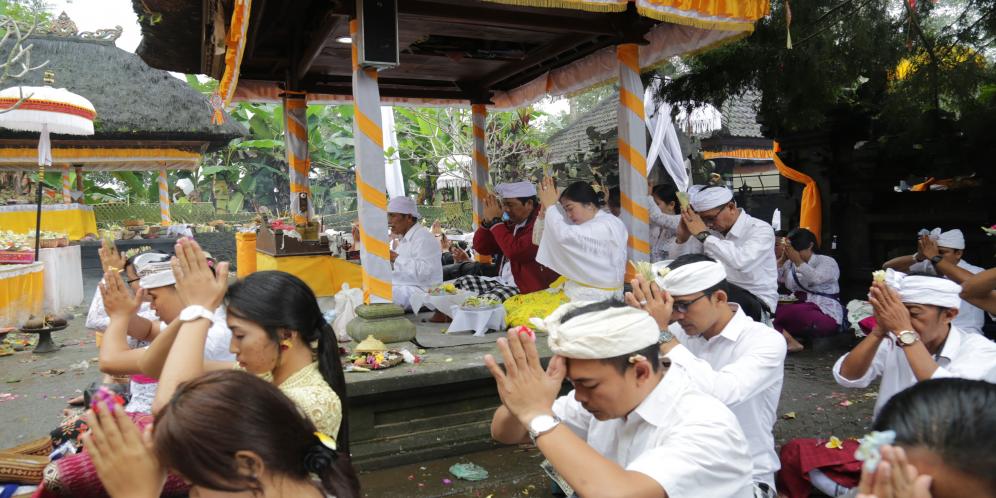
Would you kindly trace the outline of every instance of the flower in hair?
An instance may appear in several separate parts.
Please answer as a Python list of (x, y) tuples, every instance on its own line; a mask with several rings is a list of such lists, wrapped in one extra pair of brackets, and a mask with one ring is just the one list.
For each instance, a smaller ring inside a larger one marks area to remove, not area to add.
[(324, 473), (327, 469), (333, 465), (338, 456), (336, 449), (336, 444), (334, 440), (326, 434), (319, 432), (314, 432), (317, 440), (305, 453), (303, 462), (305, 470), (310, 473), (319, 474)]
[(874, 431), (861, 438), (859, 447), (855, 452), (855, 458), (864, 462), (864, 468), (869, 472), (874, 472), (878, 464), (881, 460), (881, 446), (888, 445), (894, 443), (896, 435), (895, 431), (891, 430), (885, 431)]

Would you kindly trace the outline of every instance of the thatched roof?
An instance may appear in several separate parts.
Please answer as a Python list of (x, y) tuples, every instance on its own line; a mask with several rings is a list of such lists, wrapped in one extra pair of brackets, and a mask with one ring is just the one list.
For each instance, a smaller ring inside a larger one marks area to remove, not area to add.
[[(32, 45), (32, 62), (36, 64), (48, 60), (45, 69), (32, 72), (19, 79), (4, 82), (3, 86), (25, 85), (41, 87), (44, 71), (55, 72), (55, 87), (63, 87), (90, 100), (96, 109), (95, 135), (86, 139), (95, 143), (113, 141), (118, 146), (125, 145), (124, 141), (160, 142), (165, 141), (199, 142), (210, 150), (226, 145), (231, 139), (248, 134), (243, 126), (228, 119), (221, 127), (211, 124), (212, 110), (207, 98), (184, 82), (165, 71), (151, 68), (142, 59), (115, 46), (113, 34), (101, 33), (103, 39), (83, 39), (75, 32), (75, 25), (69, 30), (63, 29), (34, 36), (28, 40)], [(0, 129), (0, 140), (18, 139), (34, 135)], [(57, 21), (72, 23), (67, 18), (60, 17)], [(61, 137), (53, 135), (54, 140)]]

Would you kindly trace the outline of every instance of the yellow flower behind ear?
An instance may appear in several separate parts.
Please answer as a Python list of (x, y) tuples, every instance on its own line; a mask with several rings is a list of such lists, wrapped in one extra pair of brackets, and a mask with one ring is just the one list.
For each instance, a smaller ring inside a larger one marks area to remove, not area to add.
[(332, 450), (336, 450), (337, 446), (335, 440), (331, 437), (321, 432), (316, 431), (314, 434), (318, 439), (322, 445)]
[(825, 445), (826, 448), (831, 449), (843, 449), (843, 442), (838, 438), (834, 436), (831, 436), (828, 441)]

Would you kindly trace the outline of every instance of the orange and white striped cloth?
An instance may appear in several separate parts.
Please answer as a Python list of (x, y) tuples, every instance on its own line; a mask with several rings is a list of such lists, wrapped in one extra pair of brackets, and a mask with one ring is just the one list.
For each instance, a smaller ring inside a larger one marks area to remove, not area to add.
[(72, 192), (69, 173), (69, 164), (63, 164), (62, 167), (61, 178), (62, 176), (62, 191), (63, 203), (68, 204), (72, 203)]
[[(286, 156), (289, 170), (290, 196), (291, 211), (295, 224), (306, 224), (313, 216), (313, 207), (310, 201), (310, 192), (309, 181), (310, 163), (308, 137), (307, 112), (306, 94), (302, 92), (285, 92), (283, 100), (284, 112)], [(306, 202), (307, 209), (301, 209), (301, 200), (302, 194), (310, 202)]]
[(161, 218), (161, 224), (167, 226), (171, 224), (170, 202), (167, 177), (167, 171), (164, 165), (159, 169), (158, 176), (158, 181), (159, 199)]
[(354, 113), (354, 146), (356, 161), (356, 176), (361, 253), (362, 282), (365, 302), (392, 302), (392, 269), (387, 238), (387, 207), (384, 148), (377, 71), (372, 68), (359, 67), (357, 50), (358, 30), (358, 21), (350, 20), (350, 32), (353, 40), (352, 53), (353, 76), (352, 81)]
[[(649, 261), (650, 252), (649, 235), (649, 218), (647, 188), (646, 141), (644, 104), (642, 98), (644, 93), (640, 76), (638, 45), (634, 44), (622, 44), (617, 47), (620, 86), (619, 91), (618, 123), (619, 167), (621, 218), (629, 232), (627, 252), (629, 260), (634, 262)], [(634, 276), (635, 268), (628, 264), (626, 277), (627, 281)]]

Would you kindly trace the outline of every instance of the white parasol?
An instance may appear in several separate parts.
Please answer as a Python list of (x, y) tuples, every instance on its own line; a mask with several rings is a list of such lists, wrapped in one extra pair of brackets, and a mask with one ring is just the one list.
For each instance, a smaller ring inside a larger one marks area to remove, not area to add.
[[(35, 249), (35, 260), (38, 260), (41, 219), (41, 200), (44, 169), (52, 164), (50, 133), (77, 135), (94, 135), (93, 121), (96, 116), (96, 111), (90, 101), (63, 88), (23, 86), (16, 86), (0, 91), (0, 111), (0, 127), (22, 131), (32, 131), (40, 133), (38, 152), (39, 176), (38, 180)], [(52, 74), (46, 71), (45, 83), (53, 83)]]

